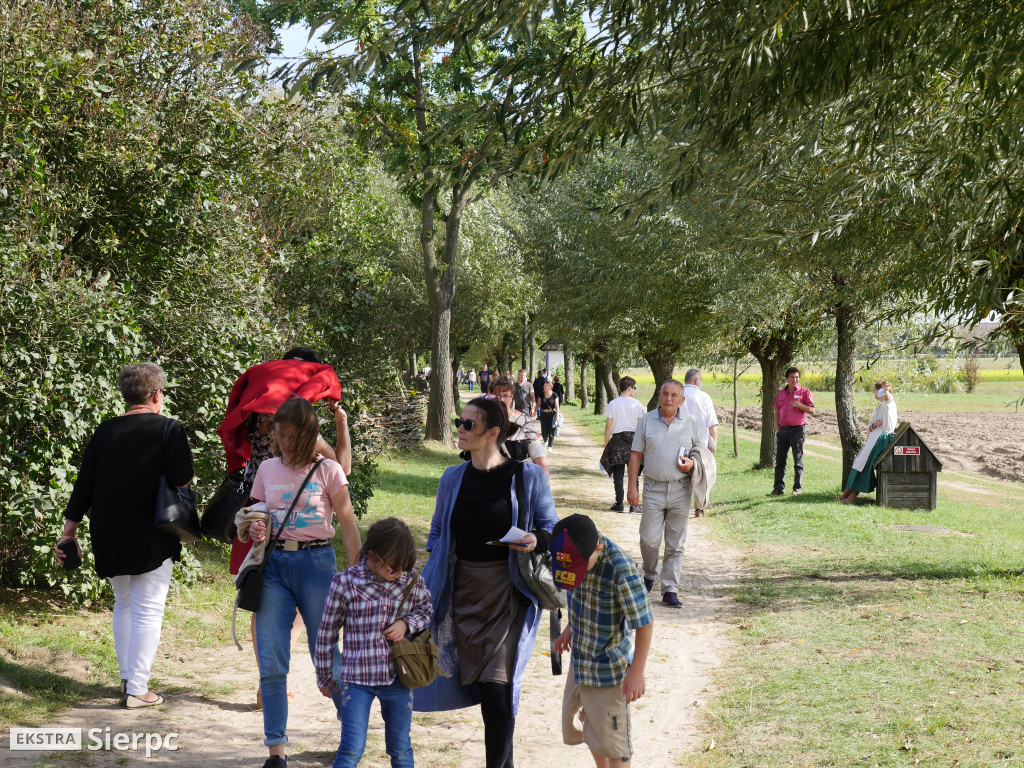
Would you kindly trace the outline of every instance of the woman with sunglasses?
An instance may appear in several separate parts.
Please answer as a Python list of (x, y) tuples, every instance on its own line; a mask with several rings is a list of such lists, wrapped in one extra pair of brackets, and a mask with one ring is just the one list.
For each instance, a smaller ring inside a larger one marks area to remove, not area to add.
[[(528, 551), (547, 546), (557, 517), (544, 470), (536, 466), (511, 460), (498, 449), (509, 434), (519, 428), (510, 422), (505, 404), (492, 394), (468, 402), (457, 421), (459, 448), (470, 453), (470, 460), (446, 470), (440, 481), (427, 547), (430, 554), (422, 575), (430, 591), (434, 610), (431, 628), (439, 645), (441, 665), (453, 675), (414, 692), (415, 708), (420, 711), (440, 711), (480, 705), (484, 726), (486, 768), (513, 768), (512, 741), (523, 675), (535, 640), (542, 613), (535, 598), (520, 578), (516, 551)], [(523, 472), (524, 535), (510, 544), (497, 544), (518, 521), (520, 513), (515, 481), (517, 472)]]

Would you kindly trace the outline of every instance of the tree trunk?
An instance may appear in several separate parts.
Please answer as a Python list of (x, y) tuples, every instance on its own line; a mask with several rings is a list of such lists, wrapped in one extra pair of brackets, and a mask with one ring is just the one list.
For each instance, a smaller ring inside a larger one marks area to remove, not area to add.
[(532, 379), (536, 377), (538, 365), (536, 359), (536, 335), (535, 318), (531, 318), (528, 338), (529, 342), (529, 357), (528, 378)]
[(732, 431), (733, 441), (733, 451), (734, 457), (738, 458), (739, 454), (738, 447), (738, 428), (737, 424), (738, 418), (738, 368), (739, 358), (737, 357), (734, 362), (733, 391)]
[(509, 371), (511, 367), (511, 352), (507, 346), (503, 346), (501, 360), (501, 371), (502, 375), (505, 371)]
[(451, 387), (453, 408), (455, 412), (459, 412), (460, 398), (460, 393), (457, 373), (458, 363), (457, 359), (453, 358), (451, 365), (453, 386)]
[(675, 362), (675, 352), (671, 350), (651, 348), (641, 351), (654, 376), (655, 390), (647, 405), (647, 410), (651, 411), (658, 407), (660, 387), (666, 381), (672, 378)]
[(567, 400), (575, 400), (575, 373), (573, 355), (568, 344), (564, 345), (565, 391)]
[(595, 388), (594, 415), (604, 415), (606, 410), (607, 400), (606, 382), (607, 376), (607, 362), (603, 356), (599, 355), (594, 359), (595, 377)]
[(840, 302), (834, 309), (837, 333), (837, 354), (835, 384), (835, 405), (843, 457), (842, 466), (841, 488), (845, 488), (845, 484), (855, 458), (863, 444), (863, 439), (857, 417), (854, 392), (854, 372), (856, 361), (856, 342), (857, 322), (851, 308)]
[(617, 396), (617, 385), (618, 377), (612, 366), (606, 362), (603, 382), (606, 392), (606, 401), (609, 402)]
[(527, 366), (530, 359), (529, 344), (529, 317), (527, 313), (523, 313), (523, 321), (521, 345), (521, 368), (527, 371), (527, 379), (533, 379)]
[(761, 439), (759, 459), (759, 467), (774, 467), (776, 435), (774, 403), (778, 391), (781, 387), (784, 380), (784, 372), (792, 359), (798, 336), (798, 330), (790, 328), (770, 331), (763, 335), (756, 335), (748, 338), (748, 349), (760, 364), (762, 376), (761, 397)]
[(613, 393), (610, 395), (610, 399), (617, 397), (619, 393), (618, 388), (619, 382), (622, 378), (622, 374), (618, 366), (618, 362), (611, 368), (611, 379), (613, 387), (612, 389)]
[(580, 375), (580, 400), (582, 409), (587, 409), (589, 404), (589, 400), (587, 378), (587, 370), (589, 359), (588, 355), (581, 355), (579, 359)]

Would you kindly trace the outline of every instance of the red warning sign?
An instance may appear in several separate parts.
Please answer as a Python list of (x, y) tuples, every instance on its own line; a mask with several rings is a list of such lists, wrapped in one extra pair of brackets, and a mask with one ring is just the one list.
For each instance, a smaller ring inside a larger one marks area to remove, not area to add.
[(920, 446), (896, 446), (894, 449), (894, 455), (911, 456), (920, 456)]

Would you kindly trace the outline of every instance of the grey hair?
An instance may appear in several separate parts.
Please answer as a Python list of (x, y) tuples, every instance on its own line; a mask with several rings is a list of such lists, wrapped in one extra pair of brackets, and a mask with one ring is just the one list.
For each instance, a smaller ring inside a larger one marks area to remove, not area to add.
[(686, 384), (695, 384), (697, 380), (701, 378), (701, 370), (696, 368), (692, 368), (687, 370), (684, 380)]
[(140, 405), (148, 402), (156, 390), (163, 389), (166, 383), (166, 376), (164, 370), (159, 366), (151, 362), (127, 365), (120, 373), (118, 377), (118, 386), (128, 406)]
[(659, 392), (663, 390), (665, 386), (670, 385), (674, 385), (678, 387), (682, 390), (684, 389), (684, 385), (676, 379), (668, 379), (662, 383), (662, 384), (659, 388)]

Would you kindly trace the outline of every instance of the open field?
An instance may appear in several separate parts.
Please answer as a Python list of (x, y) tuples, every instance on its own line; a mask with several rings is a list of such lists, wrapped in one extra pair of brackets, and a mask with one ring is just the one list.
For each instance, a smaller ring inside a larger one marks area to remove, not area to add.
[[(900, 409), (909, 411), (1014, 413), (1024, 411), (1023, 407), (1007, 404), (1024, 396), (1024, 374), (1018, 366), (1008, 369), (1002, 361), (999, 368), (984, 371), (974, 392), (935, 393), (894, 391)], [(704, 390), (710, 394), (717, 405), (731, 408), (733, 395), (731, 371), (709, 369), (705, 374)], [(739, 406), (760, 406), (760, 374), (756, 367), (741, 376), (737, 386)], [(631, 369), (622, 371), (638, 381), (637, 398), (646, 404), (654, 392), (654, 382), (650, 369)], [(816, 406), (835, 410), (834, 392), (815, 391), (812, 386)], [(859, 389), (856, 394), (858, 407), (867, 415), (874, 409), (874, 401), (870, 393)], [(683, 377), (686, 369), (678, 368), (674, 374), (680, 381)]]

